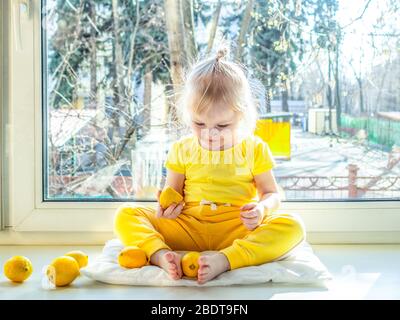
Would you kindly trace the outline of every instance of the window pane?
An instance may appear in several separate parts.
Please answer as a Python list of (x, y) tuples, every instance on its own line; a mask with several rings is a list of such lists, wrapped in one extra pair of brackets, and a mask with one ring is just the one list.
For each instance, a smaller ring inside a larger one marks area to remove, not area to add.
[[(248, 11), (249, 1), (183, 1), (184, 6), (192, 3), (193, 21), (186, 12), (174, 20), (182, 28), (181, 67), (187, 67), (191, 56), (205, 57), (209, 44), (214, 43), (213, 52), (221, 39), (227, 40), (232, 49), (231, 56), (245, 65), (259, 115), (255, 133), (268, 143), (278, 165), (273, 173), (287, 200), (335, 200), (400, 199), (400, 193), (400, 30), (398, 1), (389, 0), (375, 1), (318, 0), (314, 1), (257, 0)], [(174, 99), (175, 67), (171, 64), (173, 53), (168, 42), (178, 36), (167, 27), (169, 19), (163, 1), (91, 0), (48, 0), (42, 2), (43, 93), (44, 199), (50, 201), (59, 200), (96, 201), (155, 200), (155, 191), (163, 182), (165, 156), (171, 143), (183, 135), (190, 133), (176, 118)]]

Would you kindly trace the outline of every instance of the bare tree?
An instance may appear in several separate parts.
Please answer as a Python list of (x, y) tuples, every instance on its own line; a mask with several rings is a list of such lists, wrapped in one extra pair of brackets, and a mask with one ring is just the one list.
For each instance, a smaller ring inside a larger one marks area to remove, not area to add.
[(216, 8), (213, 15), (210, 33), (209, 39), (208, 40), (206, 53), (208, 54), (211, 52), (214, 42), (217, 29), (219, 21), (221, 10), (222, 5), (221, 0), (219, 0), (216, 6)]
[(245, 40), (245, 36), (247, 35), (250, 23), (251, 18), (251, 14), (253, 10), (253, 7), (254, 1), (252, 0), (247, 1), (247, 2), (244, 14), (240, 28), (239, 35), (237, 41), (237, 46), (235, 51), (234, 58), (237, 61), (241, 61), (242, 57), (242, 54)]
[(186, 43), (187, 53), (187, 61), (190, 62), (196, 58), (198, 53), (195, 38), (194, 24), (193, 7), (193, 0), (182, 0), (182, 7), (184, 23), (184, 34)]
[(170, 118), (172, 123), (177, 123), (178, 119), (176, 109), (176, 104), (178, 97), (177, 95), (182, 85), (183, 79), (183, 69), (185, 65), (185, 61), (184, 60), (186, 51), (186, 43), (184, 33), (184, 22), (182, 8), (182, 0), (165, 0), (164, 3), (166, 23), (166, 28), (168, 36), (168, 41), (171, 65), (170, 63), (170, 72), (172, 84), (168, 89), (172, 89), (167, 94), (169, 98), (168, 101), (167, 114)]

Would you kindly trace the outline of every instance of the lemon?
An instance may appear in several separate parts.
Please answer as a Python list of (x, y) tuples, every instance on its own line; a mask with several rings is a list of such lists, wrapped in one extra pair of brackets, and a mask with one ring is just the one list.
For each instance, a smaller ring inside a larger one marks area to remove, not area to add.
[(161, 192), (159, 202), (160, 202), (160, 206), (164, 209), (168, 208), (172, 203), (180, 203), (183, 199), (182, 195), (177, 192), (176, 190), (169, 186), (168, 186)]
[(84, 252), (77, 250), (73, 251), (71, 251), (65, 254), (65, 256), (69, 256), (75, 259), (77, 262), (79, 266), (79, 268), (83, 268), (83, 267), (87, 266), (88, 262), (88, 254), (87, 256)]
[(23, 256), (15, 256), (9, 259), (8, 259), (4, 265), (4, 273), (7, 278), (14, 282), (22, 282), (26, 280), (32, 273), (33, 269), (31, 261), (27, 258)]
[(76, 277), (78, 277), (80, 273), (79, 269), (79, 265), (77, 261), (73, 258), (69, 256), (61, 256), (54, 259), (51, 264), (47, 267), (46, 274), (50, 281), (58, 287), (68, 285), (74, 281)]
[(137, 247), (131, 246), (124, 248), (120, 253), (118, 257), (118, 261), (120, 265), (121, 266), (127, 268), (139, 268), (147, 264), (148, 260), (145, 252), (141, 249)]
[(197, 275), (199, 267), (198, 260), (200, 256), (200, 252), (187, 252), (183, 257), (181, 261), (182, 269), (183, 272), (185, 276), (192, 277), (197, 277)]

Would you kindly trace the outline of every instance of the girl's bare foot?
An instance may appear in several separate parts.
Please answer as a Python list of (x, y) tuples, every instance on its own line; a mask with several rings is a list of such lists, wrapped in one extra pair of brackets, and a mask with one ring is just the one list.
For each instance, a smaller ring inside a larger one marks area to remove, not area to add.
[(228, 259), (223, 253), (217, 252), (215, 254), (205, 255), (200, 256), (198, 260), (199, 264), (198, 277), (198, 284), (202, 284), (214, 278), (220, 274), (230, 269), (230, 265)]
[(160, 267), (167, 272), (170, 277), (175, 280), (182, 278), (181, 260), (181, 256), (179, 253), (165, 249), (161, 249), (156, 252), (151, 256), (150, 260), (151, 264), (156, 265)]

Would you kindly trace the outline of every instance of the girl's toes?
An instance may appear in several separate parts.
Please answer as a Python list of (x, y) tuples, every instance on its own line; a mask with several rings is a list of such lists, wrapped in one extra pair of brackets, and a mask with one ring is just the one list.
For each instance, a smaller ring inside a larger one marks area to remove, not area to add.
[(203, 260), (201, 256), (198, 261), (199, 266), (199, 270), (200, 269), (207, 267), (209, 264), (207, 258), (203, 257), (205, 258)]
[(199, 267), (198, 274), (199, 275), (203, 275), (201, 276), (208, 274), (210, 271), (210, 267), (208, 266), (206, 266), (200, 269)]
[(169, 273), (169, 275), (175, 279), (178, 277), (178, 274), (176, 270), (172, 270), (170, 269), (168, 273)]
[(201, 284), (205, 283), (207, 280), (207, 278), (205, 277), (199, 277), (198, 279), (198, 283)]
[(168, 262), (173, 262), (175, 257), (174, 253), (172, 252), (167, 252), (166, 254), (165, 252), (165, 257)]
[(207, 268), (207, 270), (199, 270), (197, 279), (198, 281), (198, 283), (202, 283), (206, 282), (210, 271), (210, 269), (208, 266), (204, 268)]
[(207, 274), (201, 274), (203, 275), (199, 275), (198, 279), (201, 281), (203, 281), (207, 278)]
[(167, 271), (171, 274), (177, 274), (177, 271), (174, 269), (170, 269)]
[(177, 273), (177, 271), (176, 266), (175, 266), (171, 264), (168, 266), (168, 272), (171, 273)]
[(210, 272), (210, 268), (211, 267), (207, 266), (201, 269), (200, 270), (199, 268), (198, 275), (205, 275), (209, 273)]
[(208, 257), (206, 256), (200, 256), (198, 260), (199, 264), (207, 264), (208, 261)]
[(177, 269), (177, 265), (176, 267), (175, 263), (169, 263), (168, 269), (169, 268), (171, 270), (176, 270)]

